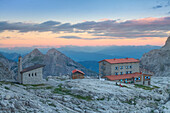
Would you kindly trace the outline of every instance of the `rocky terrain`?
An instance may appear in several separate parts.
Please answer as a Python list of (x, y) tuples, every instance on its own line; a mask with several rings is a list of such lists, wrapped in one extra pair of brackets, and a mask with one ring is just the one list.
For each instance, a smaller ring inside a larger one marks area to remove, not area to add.
[(165, 45), (160, 49), (153, 50), (149, 52), (144, 54), (141, 59), (141, 64), (142, 68), (144, 68), (153, 72), (154, 72), (154, 76), (170, 76), (170, 37), (168, 37), (168, 38)]
[(23, 59), (23, 65), (25, 68), (29, 66), (31, 66), (35, 64), (43, 64), (45, 65), (43, 73), (45, 77), (48, 76), (59, 76), (64, 75), (71, 74), (72, 70), (77, 69), (81, 70), (82, 71), (88, 76), (97, 76), (97, 73), (85, 68), (85, 67), (66, 56), (62, 53), (58, 51), (55, 49), (50, 49), (46, 54), (42, 54), (38, 49), (34, 49), (31, 53), (27, 54)]
[(152, 113), (150, 112), (159, 113), (161, 112), (166, 113), (170, 113), (170, 78), (166, 77), (156, 77), (152, 79), (152, 86), (149, 87), (145, 86), (136, 85), (128, 84), (122, 84), (122, 87), (115, 85), (115, 82), (99, 80), (100, 79), (84, 79), (70, 80), (48, 79), (44, 84), (38, 85), (21, 85), (13, 83), (7, 82), (0, 82), (0, 113), (19, 112), (30, 112), (28, 113), (36, 112), (53, 113), (57, 112), (60, 113)]
[(14, 81), (15, 72), (17, 67), (17, 64), (14, 62), (7, 59), (2, 55), (0, 53), (0, 81), (5, 80), (6, 82), (6, 80), (10, 81)]

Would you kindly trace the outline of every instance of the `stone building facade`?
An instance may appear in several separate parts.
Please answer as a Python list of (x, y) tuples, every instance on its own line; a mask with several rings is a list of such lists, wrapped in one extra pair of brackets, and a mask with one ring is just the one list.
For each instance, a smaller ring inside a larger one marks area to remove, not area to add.
[(99, 76), (101, 77), (111, 75), (118, 75), (129, 74), (137, 72), (139, 72), (139, 61), (138, 59), (130, 58), (126, 58), (124, 59), (106, 59), (99, 62)]
[(140, 61), (138, 59), (130, 58), (126, 58), (122, 59), (106, 59), (99, 62), (99, 77), (104, 78), (108, 80), (120, 82), (125, 83), (129, 83), (144, 85), (150, 85), (151, 77), (153, 75), (140, 72), (139, 63)]
[(21, 84), (42, 84), (43, 82), (43, 76), (42, 71), (43, 73), (43, 67), (46, 65), (37, 64), (33, 66), (27, 67), (29, 68), (22, 69), (22, 57), (19, 57), (18, 66), (18, 75), (17, 79), (18, 77), (18, 82)]

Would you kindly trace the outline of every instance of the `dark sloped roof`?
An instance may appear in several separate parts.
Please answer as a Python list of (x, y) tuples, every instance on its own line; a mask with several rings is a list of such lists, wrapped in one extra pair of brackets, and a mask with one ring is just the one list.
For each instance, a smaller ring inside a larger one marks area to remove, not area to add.
[(41, 64), (37, 64), (33, 66), (31, 66), (22, 70), (21, 73), (27, 72), (38, 68), (40, 68), (46, 66)]

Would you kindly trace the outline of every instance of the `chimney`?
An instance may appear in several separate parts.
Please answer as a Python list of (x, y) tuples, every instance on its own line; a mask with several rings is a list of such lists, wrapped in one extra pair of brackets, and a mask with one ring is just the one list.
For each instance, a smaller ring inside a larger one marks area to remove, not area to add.
[(21, 73), (20, 73), (22, 70), (22, 57), (20, 56), (18, 60), (18, 81), (20, 84), (22, 80), (21, 79)]

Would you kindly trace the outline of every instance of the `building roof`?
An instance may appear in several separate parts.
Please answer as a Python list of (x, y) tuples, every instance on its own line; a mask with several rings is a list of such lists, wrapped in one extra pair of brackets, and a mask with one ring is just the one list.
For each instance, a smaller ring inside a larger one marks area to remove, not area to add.
[(80, 73), (85, 74), (85, 73), (77, 69), (74, 69), (72, 72), (72, 74), (78, 72)]
[(143, 74), (142, 73), (136, 72), (137, 73), (130, 74), (116, 75), (105, 76), (102, 78), (107, 78), (112, 81), (115, 80), (125, 79), (134, 78), (139, 76)]
[(27, 72), (38, 68), (40, 68), (46, 66), (41, 64), (37, 64), (33, 66), (31, 66), (22, 70), (21, 73)]
[(125, 63), (129, 63), (140, 62), (138, 59), (130, 58), (125, 58), (117, 59), (113, 58), (115, 59), (105, 59), (101, 61), (99, 61), (99, 63), (103, 61), (105, 61), (111, 64)]

